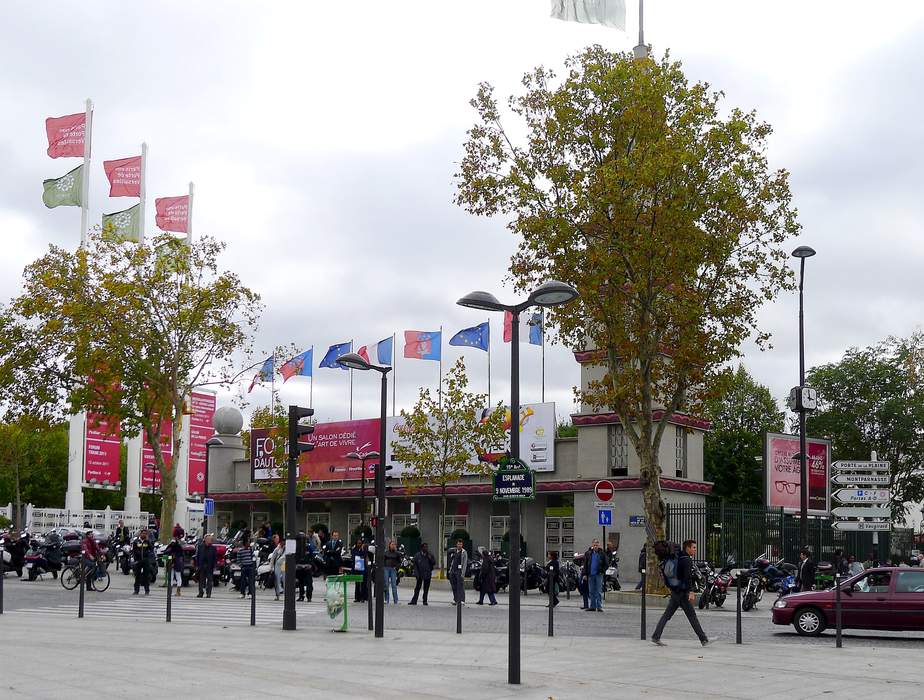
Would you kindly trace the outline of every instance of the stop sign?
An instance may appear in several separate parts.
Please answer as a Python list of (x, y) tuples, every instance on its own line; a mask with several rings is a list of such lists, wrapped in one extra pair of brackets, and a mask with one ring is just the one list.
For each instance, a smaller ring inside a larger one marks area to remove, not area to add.
[(614, 484), (608, 480), (601, 480), (596, 483), (594, 489), (595, 496), (598, 501), (607, 502), (613, 499), (615, 489)]

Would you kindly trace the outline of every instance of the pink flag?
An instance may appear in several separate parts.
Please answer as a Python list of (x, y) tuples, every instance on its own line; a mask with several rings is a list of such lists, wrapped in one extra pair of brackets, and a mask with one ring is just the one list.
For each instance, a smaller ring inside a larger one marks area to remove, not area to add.
[(123, 196), (140, 197), (142, 160), (141, 156), (113, 160), (111, 161), (104, 161), (103, 166), (110, 183), (110, 197), (119, 197)]
[(48, 145), (47, 153), (51, 158), (68, 157), (84, 157), (86, 113), (80, 113), (59, 117), (50, 117), (45, 120)]
[(183, 196), (159, 198), (155, 199), (155, 207), (156, 211), (155, 218), (156, 225), (164, 231), (188, 233), (188, 220), (189, 198), (187, 194)]

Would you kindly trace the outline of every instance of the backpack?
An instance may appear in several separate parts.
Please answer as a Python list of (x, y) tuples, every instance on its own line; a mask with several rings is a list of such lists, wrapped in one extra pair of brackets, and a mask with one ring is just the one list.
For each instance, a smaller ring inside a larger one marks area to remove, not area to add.
[(677, 544), (661, 540), (654, 543), (654, 550), (660, 562), (660, 568), (666, 584), (669, 589), (674, 590), (680, 587), (681, 583), (677, 574), (680, 549)]

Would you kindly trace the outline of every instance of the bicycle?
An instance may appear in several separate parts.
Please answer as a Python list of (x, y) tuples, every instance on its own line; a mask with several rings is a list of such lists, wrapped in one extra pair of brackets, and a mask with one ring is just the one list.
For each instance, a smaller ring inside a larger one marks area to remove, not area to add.
[[(65, 567), (61, 573), (60, 580), (63, 587), (67, 590), (73, 590), (80, 584), (81, 577), (88, 568), (82, 562), (77, 564), (71, 564)], [(105, 592), (108, 588), (111, 582), (109, 572), (104, 568), (100, 569), (99, 564), (96, 569), (97, 575), (89, 578), (86, 583), (87, 590), (98, 592)]]

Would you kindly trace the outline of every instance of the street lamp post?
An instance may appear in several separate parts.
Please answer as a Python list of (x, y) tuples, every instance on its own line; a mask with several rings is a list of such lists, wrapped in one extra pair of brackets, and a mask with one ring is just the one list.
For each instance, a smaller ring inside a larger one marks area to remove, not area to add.
[(224, 445), (223, 441), (216, 437), (211, 437), (205, 444), (205, 457), (204, 480), (203, 511), (202, 536), (204, 537), (208, 532), (208, 516), (206, 512), (205, 500), (209, 497), (209, 468), (211, 447)]
[[(502, 304), (492, 294), (482, 291), (474, 291), (458, 300), (458, 304), (464, 307), (490, 311), (505, 311), (511, 313), (511, 421), (510, 458), (518, 461), (520, 452), (519, 419), (519, 314), (534, 305), (549, 307), (565, 304), (577, 298), (578, 292), (568, 284), (552, 280), (544, 283), (534, 290), (526, 301), (516, 304)], [(508, 670), (508, 684), (520, 684), (520, 501), (511, 501), (509, 533), (510, 551), (508, 570), (509, 574)]]
[(360, 526), (361, 530), (365, 524), (365, 498), (366, 476), (366, 461), (379, 458), (379, 452), (373, 451), (362, 453), (354, 451), (345, 455), (346, 458), (353, 459), (361, 461), (361, 467), (362, 471), (361, 476), (360, 505), (360, 515), (361, 517)]
[(380, 447), (378, 464), (376, 468), (374, 481), (375, 491), (375, 539), (376, 543), (375, 556), (375, 607), (374, 636), (381, 639), (384, 634), (384, 567), (383, 560), (385, 548), (384, 520), (385, 512), (385, 462), (387, 433), (386, 428), (387, 406), (387, 375), (392, 367), (373, 365), (356, 353), (348, 353), (338, 358), (337, 362), (345, 368), (364, 371), (375, 370), (381, 374)]
[[(808, 545), (808, 530), (807, 526), (808, 508), (808, 476), (806, 446), (806, 410), (800, 406), (799, 410), (800, 466), (800, 546), (804, 547)], [(800, 260), (799, 295), (799, 392), (805, 385), (804, 330), (803, 291), (805, 263), (806, 258), (814, 256), (817, 252), (809, 246), (800, 246), (793, 251), (792, 255)]]

